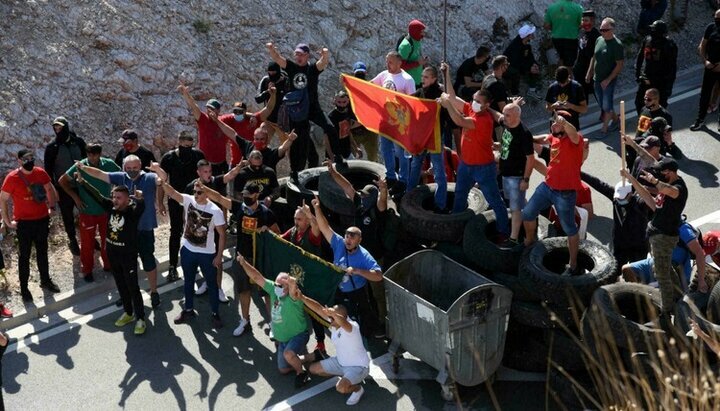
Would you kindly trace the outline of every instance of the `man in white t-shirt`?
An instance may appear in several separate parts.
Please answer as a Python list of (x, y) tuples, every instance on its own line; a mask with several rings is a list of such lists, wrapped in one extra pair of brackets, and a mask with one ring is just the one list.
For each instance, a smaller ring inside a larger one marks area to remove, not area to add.
[[(408, 183), (410, 162), (411, 155), (398, 144), (393, 143), (391, 140), (384, 136), (380, 136), (380, 142), (379, 146), (386, 168), (386, 174), (388, 186), (392, 187), (393, 194), (399, 194), (403, 192)], [(408, 95), (412, 95), (415, 91), (415, 81), (408, 73), (401, 69), (402, 59), (398, 52), (393, 51), (386, 54), (386, 63), (387, 69), (376, 76), (370, 81), (379, 86)], [(395, 158), (399, 159), (399, 176), (395, 171)]]
[[(159, 177), (158, 184), (163, 186), (166, 194), (183, 206), (185, 224), (181, 240), (180, 261), (184, 276), (184, 291), (185, 299), (184, 308), (174, 320), (175, 324), (187, 323), (195, 314), (193, 308), (195, 278), (199, 266), (205, 278), (214, 278), (218, 267), (222, 266), (222, 253), (224, 249), (226, 236), (225, 225), (226, 223), (223, 212), (216, 204), (208, 200), (207, 194), (196, 185), (192, 195), (179, 193), (167, 183), (167, 176), (164, 171), (158, 168)], [(219, 301), (216, 281), (207, 281), (209, 292), (213, 327), (218, 328), (223, 327), (219, 315)], [(218, 231), (218, 247), (215, 246), (215, 237), (212, 231)]]
[(331, 308), (322, 306), (316, 301), (304, 295), (295, 285), (290, 285), (290, 297), (303, 302), (309, 308), (320, 316), (330, 319), (331, 338), (336, 350), (336, 356), (320, 360), (318, 350), (304, 357), (305, 362), (311, 363), (308, 369), (311, 374), (323, 376), (341, 376), (336, 385), (336, 390), (342, 394), (351, 394), (345, 404), (350, 405), (357, 404), (365, 392), (361, 384), (368, 375), (370, 359), (362, 341), (359, 325), (354, 321), (348, 318), (346, 308), (339, 304)]

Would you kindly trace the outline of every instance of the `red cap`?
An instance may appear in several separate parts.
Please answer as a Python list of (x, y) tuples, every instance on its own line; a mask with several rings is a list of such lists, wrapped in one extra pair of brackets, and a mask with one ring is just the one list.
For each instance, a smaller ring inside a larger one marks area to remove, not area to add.
[(712, 255), (717, 252), (718, 244), (720, 236), (720, 231), (709, 231), (704, 234), (702, 239), (703, 241), (703, 249), (706, 255)]
[(415, 40), (421, 40), (423, 37), (421, 33), (427, 27), (419, 20), (415, 19), (409, 23), (408, 32), (411, 38)]

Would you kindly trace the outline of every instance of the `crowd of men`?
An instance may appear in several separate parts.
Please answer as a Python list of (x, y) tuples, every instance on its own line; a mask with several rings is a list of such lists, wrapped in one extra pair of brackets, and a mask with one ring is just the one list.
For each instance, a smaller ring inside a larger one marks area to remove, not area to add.
[[(378, 228), (364, 232), (366, 223), (395, 212), (388, 207), (388, 198), (400, 199), (404, 192), (432, 179), (437, 185), (434, 212), (455, 213), (466, 209), (469, 190), (477, 185), (496, 215), (498, 248), (527, 247), (535, 241), (536, 219), (541, 212), (553, 216), (568, 239), (569, 258), (565, 275), (582, 274), (577, 257), (583, 222), (592, 217), (590, 186), (614, 202), (613, 251), (626, 281), (658, 282), (662, 296), (662, 310), (667, 322), (678, 290), (690, 284), (688, 259), (675, 254), (684, 245), (697, 262), (697, 289), (706, 293), (704, 255), (717, 258), (718, 232), (701, 234), (682, 219), (688, 193), (675, 159), (683, 156), (672, 140), (672, 117), (666, 108), (676, 73), (677, 50), (662, 19), (648, 23), (636, 61), (638, 127), (636, 136), (625, 136), (628, 170), (622, 170), (623, 181), (609, 184), (581, 171), (589, 147), (579, 127), (592, 94), (601, 108), (602, 137), (619, 129), (613, 90), (624, 67), (625, 48), (615, 35), (615, 21), (607, 16), (596, 29), (596, 14), (569, 0), (558, 0), (548, 8), (544, 26), (550, 33), (560, 63), (545, 95), (545, 107), (554, 117), (547, 134), (535, 137), (522, 122), (522, 107), (526, 99), (539, 99), (543, 81), (530, 44), (537, 28), (524, 24), (503, 54), (490, 57), (490, 47), (482, 46), (459, 66), (453, 82), (449, 65), (431, 66), (421, 51), (426, 25), (414, 19), (394, 50), (386, 54), (386, 69), (371, 78), (363, 61), (353, 65), (353, 75), (397, 92), (437, 101), (442, 106), (440, 120), (446, 148), (440, 153), (412, 153), (388, 138), (371, 133), (355, 120), (346, 92), (334, 92), (334, 108), (327, 117), (321, 107), (317, 81), (329, 63), (330, 50), (322, 48), (315, 62), (308, 44), (297, 44), (292, 59), (284, 57), (272, 43), (266, 43), (270, 61), (254, 101), (264, 107), (251, 114), (245, 101), (234, 102), (230, 113), (223, 114), (221, 101), (210, 99), (201, 110), (184, 84), (176, 87), (197, 124), (197, 133), (181, 132), (175, 148), (164, 154), (159, 162), (133, 129), (121, 132), (122, 147), (113, 159), (103, 155), (103, 145), (86, 142), (73, 132), (67, 119), (59, 116), (51, 123), (56, 137), (46, 148), (42, 168), (35, 165), (35, 153), (25, 148), (17, 153), (18, 167), (5, 177), (0, 195), (3, 226), (17, 231), (20, 292), (25, 302), (34, 299), (29, 289), (31, 251), (34, 246), (41, 287), (54, 293), (60, 290), (50, 277), (48, 257), (49, 217), (59, 207), (71, 254), (80, 257), (81, 276), (91, 283), (98, 250), (103, 270), (113, 273), (124, 312), (115, 323), (119, 328), (135, 321), (134, 334), (146, 333), (145, 313), (138, 283), (138, 256), (149, 281), (152, 308), (160, 306), (154, 232), (158, 214), (170, 216), (168, 281), (177, 281), (180, 266), (184, 277), (184, 305), (173, 322), (180, 324), (193, 322), (195, 296), (208, 292), (213, 327), (222, 327), (220, 302), (228, 302), (222, 286), (222, 254), (229, 235), (237, 235), (236, 257), (231, 271), (240, 305), (240, 320), (232, 335), (251, 334), (250, 303), (254, 284), (260, 286), (271, 322), (271, 336), (278, 344), (278, 370), (295, 374), (298, 387), (307, 382), (308, 374), (341, 375), (337, 391), (349, 394), (348, 405), (359, 401), (369, 362), (362, 338), (384, 337), (383, 267), (388, 263)], [(269, 207), (279, 195), (277, 164), (288, 155), (291, 179), (297, 181), (300, 170), (321, 164), (309, 130), (311, 121), (324, 131), (328, 172), (358, 209), (357, 224), (348, 224), (341, 233), (333, 231), (317, 199), (295, 210), (294, 224), (281, 236), (312, 254), (323, 255), (323, 245), (332, 251), (323, 256), (346, 271), (331, 309), (303, 295), (293, 278), (282, 272), (272, 282), (257, 271), (253, 259), (253, 232), (267, 230), (281, 234), (280, 222)], [(699, 113), (694, 129), (699, 129), (712, 106), (711, 95), (720, 78), (720, 9), (706, 31), (699, 48), (705, 67)], [(345, 160), (364, 156), (373, 161), (382, 156), (387, 172), (384, 179), (358, 192), (343, 175)], [(323, 327), (314, 321), (317, 349), (307, 354), (309, 331), (303, 306), (329, 321), (338, 357), (326, 358)], [(530, 177), (537, 170), (545, 178), (526, 201)], [(456, 181), (454, 203), (447, 205), (447, 181)], [(674, 265), (685, 267), (680, 278), (674, 274)], [(198, 268), (205, 280), (196, 291)], [(527, 234), (523, 243), (518, 239), (522, 225)], [(526, 98), (518, 95), (524, 82), (527, 86)], [(79, 242), (74, 212), (79, 212)], [(282, 144), (270, 148), (274, 135)], [(644, 260), (649, 249), (653, 261)]]

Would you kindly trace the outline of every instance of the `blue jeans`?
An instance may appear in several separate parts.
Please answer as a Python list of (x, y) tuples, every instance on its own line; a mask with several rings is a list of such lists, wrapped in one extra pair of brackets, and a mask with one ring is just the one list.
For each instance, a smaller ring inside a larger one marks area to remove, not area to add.
[(428, 154), (424, 151), (422, 154), (413, 156), (411, 162), (410, 169), (409, 182), (407, 188), (408, 191), (417, 186), (419, 183), (422, 165), (426, 155), (429, 155), (433, 170), (435, 183), (437, 184), (437, 189), (435, 193), (435, 206), (440, 209), (444, 209), (446, 207), (447, 197), (447, 178), (445, 173), (444, 158), (443, 153), (438, 153)]
[[(408, 181), (410, 162), (410, 155), (398, 144), (394, 143), (386, 137), (380, 136), (379, 148), (386, 168), (386, 178), (389, 180), (393, 180), (400, 181), (408, 185)], [(399, 176), (395, 171), (395, 160), (397, 157), (399, 161)]]
[(522, 177), (516, 176), (512, 176), (508, 177), (502, 177), (503, 191), (505, 198), (508, 200), (510, 211), (521, 211), (526, 203), (525, 191), (520, 190), (520, 184), (522, 181)]
[(488, 164), (482, 165), (467, 165), (461, 160), (457, 172), (457, 180), (455, 190), (455, 196), (453, 209), (453, 213), (461, 212), (467, 208), (467, 199), (471, 188), (477, 182), (483, 195), (496, 216), (496, 225), (498, 232), (506, 235), (510, 235), (510, 226), (507, 211), (499, 190), (497, 179), (496, 165), (494, 161)]
[(578, 232), (578, 227), (575, 221), (575, 206), (577, 194), (575, 190), (555, 190), (548, 187), (546, 183), (542, 182), (536, 189), (525, 207), (522, 211), (522, 217), (523, 221), (534, 221), (542, 210), (554, 205), (563, 230), (568, 237), (575, 236)]
[(601, 85), (601, 81), (596, 80), (594, 83), (594, 89), (596, 98), (603, 112), (613, 112), (614, 91), (617, 81), (618, 80), (612, 80), (604, 90)]
[(305, 331), (293, 337), (288, 342), (278, 342), (277, 351), (277, 365), (280, 370), (291, 368), (291, 366), (284, 357), (284, 352), (287, 350), (291, 350), (297, 355), (303, 355), (307, 353), (307, 344), (309, 340), (309, 332)]
[(213, 314), (218, 314), (219, 304), (217, 282), (217, 269), (213, 264), (214, 254), (197, 253), (189, 250), (183, 246), (180, 251), (180, 261), (184, 277), (185, 310), (192, 310), (193, 306), (195, 291), (195, 282), (197, 269), (199, 266), (207, 283), (211, 310)]

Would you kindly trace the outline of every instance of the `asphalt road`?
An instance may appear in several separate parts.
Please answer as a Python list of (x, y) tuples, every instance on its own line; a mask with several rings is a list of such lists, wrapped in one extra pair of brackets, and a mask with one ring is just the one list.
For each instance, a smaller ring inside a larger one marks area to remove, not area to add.
[[(255, 303), (252, 308), (253, 335), (236, 338), (230, 334), (238, 318), (236, 301), (220, 308), (226, 327), (217, 331), (210, 328), (207, 297), (200, 297), (195, 304), (200, 315), (189, 325), (174, 326), (171, 319), (180, 311), (181, 289), (177, 284), (162, 287), (163, 303), (160, 310), (151, 311), (146, 300), (149, 323), (146, 336), (133, 336), (131, 326), (118, 330), (113, 323), (120, 313), (104, 295), (75, 307), (10, 331), (11, 337), (19, 338), (19, 342), (13, 343), (3, 359), (3, 384), (7, 409), (73, 409), (104, 410), (121, 408), (136, 409), (288, 409), (330, 409), (344, 406), (345, 397), (334, 392), (332, 379), (315, 378), (302, 390), (293, 389), (293, 377), (277, 375), (274, 345), (265, 334), (265, 326), (256, 324), (263, 318)], [(708, 115), (711, 128), (697, 133), (688, 130), (697, 110), (699, 77), (692, 73), (679, 81), (670, 108), (675, 120), (674, 139), (687, 158), (680, 160), (681, 173), (689, 186), (688, 219), (700, 222), (703, 230), (720, 227), (720, 217), (712, 214), (717, 210), (719, 139), (715, 114)], [(433, 369), (413, 359), (403, 360), (399, 377), (392, 376), (382, 345), (372, 344), (376, 363), (365, 386), (366, 394), (356, 409), (454, 409), (457, 404), (443, 402)], [(527, 382), (537, 376), (501, 372), (491, 391), (503, 409), (545, 409), (544, 382)], [(584, 169), (612, 184), (619, 180), (619, 136), (598, 140), (599, 133), (591, 128), (584, 133), (591, 141), (591, 152)], [(593, 192), (593, 200), (596, 216), (589, 224), (590, 237), (604, 243), (609, 242), (612, 218), (610, 201)], [(460, 389), (464, 409), (493, 409), (493, 398), (484, 386)], [(636, 119), (628, 118), (628, 132), (634, 131)], [(585, 117), (584, 125), (598, 114), (592, 112)], [(633, 96), (626, 96), (628, 109), (632, 106)], [(223, 287), (229, 291), (232, 283), (228, 278)], [(537, 184), (541, 179), (535, 174), (532, 183)]]

